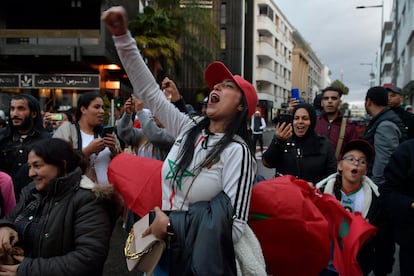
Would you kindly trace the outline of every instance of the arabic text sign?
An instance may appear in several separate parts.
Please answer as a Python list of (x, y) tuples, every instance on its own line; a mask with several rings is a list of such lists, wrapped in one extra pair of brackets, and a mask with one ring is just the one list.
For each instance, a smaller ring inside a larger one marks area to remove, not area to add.
[(19, 87), (19, 76), (16, 74), (0, 74), (0, 87)]
[(79, 89), (100, 89), (100, 78), (98, 74), (45, 74), (0, 74), (0, 87), (25, 88), (59, 88), (66, 89), (64, 88)]

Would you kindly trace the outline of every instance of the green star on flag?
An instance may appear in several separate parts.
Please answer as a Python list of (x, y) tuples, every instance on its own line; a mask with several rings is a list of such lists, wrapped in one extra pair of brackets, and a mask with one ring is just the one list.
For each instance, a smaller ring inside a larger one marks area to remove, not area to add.
[[(194, 176), (194, 175), (191, 171), (185, 170), (184, 170), (183, 174), (180, 175), (176, 177), (174, 181), (175, 181), (177, 186), (180, 191), (182, 187), (182, 179), (183, 177)], [(171, 160), (168, 160), (169, 167), (170, 169), (167, 175), (166, 174), (166, 179), (174, 179), (174, 172), (176, 171), (177, 167), (177, 163)]]

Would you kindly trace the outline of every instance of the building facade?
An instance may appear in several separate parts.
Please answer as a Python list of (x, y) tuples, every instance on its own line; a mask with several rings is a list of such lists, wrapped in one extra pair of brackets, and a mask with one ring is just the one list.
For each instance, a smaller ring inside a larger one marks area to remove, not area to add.
[[(62, 110), (75, 106), (79, 95), (86, 91), (98, 91), (110, 99), (122, 94), (132, 92), (116, 54), (110, 34), (100, 20), (101, 13), (112, 5), (105, 1), (67, 0), (56, 1), (50, 0), (39, 2), (17, 0), (3, 2), (0, 14), (0, 109), (7, 109), (8, 99), (15, 93), (26, 93), (31, 94), (39, 99), (43, 111), (55, 111), (58, 107)], [(142, 1), (117, 1), (117, 4), (125, 6), (129, 13), (139, 11)], [(130, 18), (136, 14), (128, 14)]]
[(384, 23), (382, 32), (380, 76), (381, 84), (391, 83), (400, 87), (403, 89), (404, 99), (404, 104), (414, 104), (414, 2), (411, 0), (394, 0), (391, 15), (388, 21)]
[(253, 82), (256, 86), (259, 99), (259, 107), (261, 111), (269, 119), (279, 109), (286, 106), (288, 102), (292, 85), (292, 51), (293, 47), (292, 40), (292, 26), (273, 1), (268, 0), (255, 1), (254, 16), (255, 27), (253, 33)]

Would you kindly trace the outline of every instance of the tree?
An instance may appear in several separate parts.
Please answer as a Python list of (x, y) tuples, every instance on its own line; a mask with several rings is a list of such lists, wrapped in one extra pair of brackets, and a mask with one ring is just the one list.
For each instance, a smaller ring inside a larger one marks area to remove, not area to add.
[(219, 30), (213, 18), (213, 11), (210, 7), (205, 7), (205, 1), (197, 0), (189, 0), (185, 1), (175, 0), (154, 0), (151, 7), (146, 7), (143, 14), (138, 15), (135, 20), (130, 22), (130, 29), (136, 40), (154, 75), (160, 81), (164, 76), (168, 76), (176, 82), (181, 91), (189, 102), (194, 101), (195, 92), (199, 91), (205, 87), (204, 80), (204, 70), (207, 65), (218, 57), (219, 51)]
[(341, 104), (339, 108), (339, 109), (341, 112), (341, 113), (345, 114), (348, 109), (349, 111), (349, 104), (346, 102), (345, 102)]
[(335, 81), (331, 83), (331, 86), (337, 87), (341, 89), (342, 90), (344, 95), (348, 95), (349, 91), (349, 88), (343, 83), (339, 80), (335, 80)]
[(179, 51), (180, 47), (176, 41), (177, 33), (177, 24), (169, 18), (164, 9), (156, 9), (151, 6), (145, 6), (143, 14), (139, 14), (135, 19), (130, 22), (129, 27), (137, 42), (137, 44), (147, 62), (149, 67), (156, 78), (161, 81), (165, 74), (165, 71), (174, 66), (179, 59)]

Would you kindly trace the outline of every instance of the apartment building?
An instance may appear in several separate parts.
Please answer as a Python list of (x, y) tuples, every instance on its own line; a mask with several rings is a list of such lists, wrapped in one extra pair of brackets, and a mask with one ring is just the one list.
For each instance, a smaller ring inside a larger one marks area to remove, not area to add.
[(308, 83), (308, 87), (304, 94), (302, 96), (306, 102), (311, 103), (313, 103), (313, 100), (317, 93), (321, 91), (324, 87), (322, 82), (323, 78), (324, 66), (312, 48), (309, 47), (309, 68)]
[(411, 0), (394, 0), (390, 20), (384, 23), (382, 32), (381, 53), (381, 84), (391, 83), (402, 88), (405, 96), (404, 99), (404, 104), (414, 104), (414, 17), (414, 2)]
[(382, 33), (381, 52), (381, 70), (380, 79), (381, 77), (380, 83), (383, 84), (392, 83), (393, 75), (393, 69), (392, 71), (393, 63), (393, 58), (394, 52), (393, 54), (392, 40), (393, 32), (392, 28), (393, 24), (389, 21), (385, 21), (383, 27)]
[(253, 60), (253, 82), (256, 86), (259, 99), (259, 106), (263, 114), (267, 114), (267, 119), (275, 111), (287, 105), (289, 99), (292, 86), (292, 48), (293, 50), (292, 35), (293, 27), (286, 18), (273, 1), (269, 0), (255, 1), (254, 14), (254, 18), (255, 26), (253, 36), (253, 51), (254, 55)]
[(292, 70), (293, 72), (292, 87), (299, 88), (301, 100), (308, 103), (313, 103), (313, 100), (316, 94), (324, 88), (324, 71), (325, 69), (323, 64), (310, 46), (310, 45), (303, 37), (298, 30), (295, 29), (292, 36), (293, 40)]
[(394, 76), (393, 80), (398, 86), (402, 87), (405, 95), (405, 103), (414, 104), (414, 2), (411, 0), (395, 0), (393, 9), (394, 11), (394, 16), (393, 20), (394, 24), (394, 45), (395, 49), (394, 62)]

